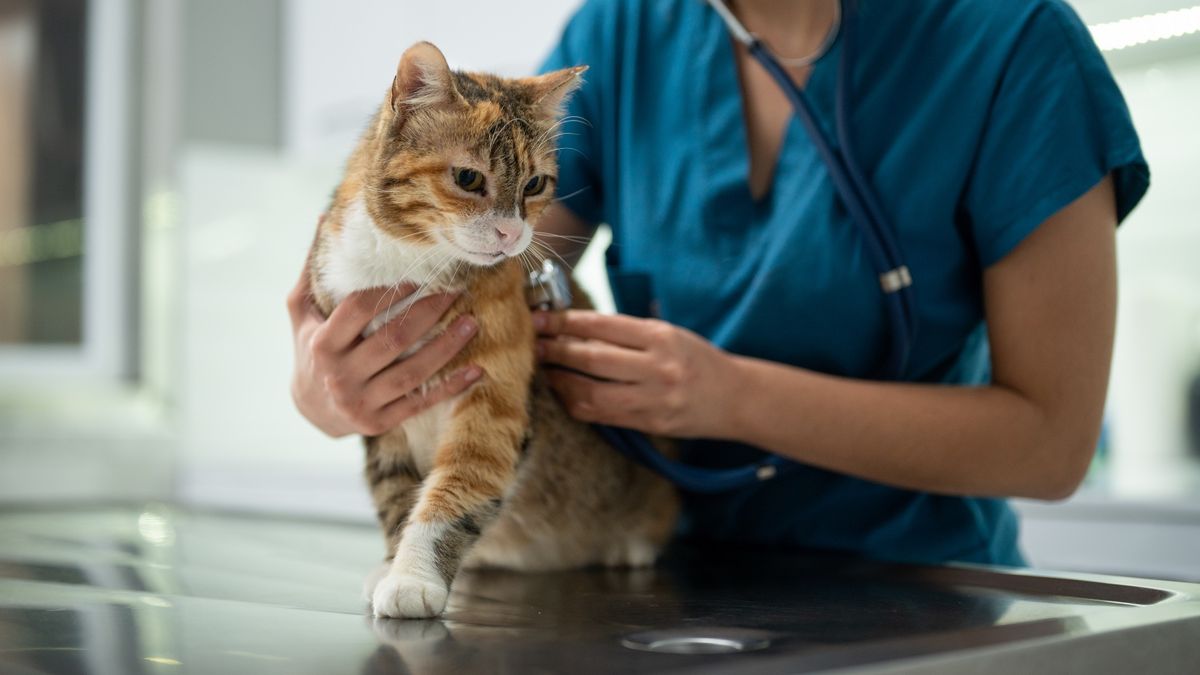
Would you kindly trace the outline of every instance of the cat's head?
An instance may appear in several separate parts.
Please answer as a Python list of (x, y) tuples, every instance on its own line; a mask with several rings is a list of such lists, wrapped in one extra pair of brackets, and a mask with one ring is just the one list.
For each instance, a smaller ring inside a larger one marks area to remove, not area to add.
[(487, 267), (522, 253), (532, 241), (533, 225), (552, 200), (557, 177), (556, 148), (558, 125), (566, 98), (579, 86), (585, 66), (562, 70), (535, 77), (511, 78), (451, 71), (440, 50), (424, 41), (409, 48), (401, 58), (391, 90), (376, 123), (377, 154), (368, 175), (367, 193), (379, 227), (386, 233), (411, 245), (440, 249), (429, 254)]

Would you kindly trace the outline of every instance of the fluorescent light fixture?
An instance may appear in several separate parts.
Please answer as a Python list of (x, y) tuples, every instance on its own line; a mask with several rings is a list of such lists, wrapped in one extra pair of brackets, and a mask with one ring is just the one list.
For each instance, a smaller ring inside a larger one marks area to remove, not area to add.
[(1088, 26), (1101, 51), (1115, 51), (1139, 45), (1200, 32), (1200, 5), (1186, 8), (1134, 17), (1118, 21)]

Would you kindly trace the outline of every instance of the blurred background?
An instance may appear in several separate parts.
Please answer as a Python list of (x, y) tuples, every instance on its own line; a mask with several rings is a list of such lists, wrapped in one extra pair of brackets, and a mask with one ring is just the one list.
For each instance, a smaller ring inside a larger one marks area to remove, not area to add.
[[(419, 38), (438, 43), (455, 67), (519, 75), (535, 70), (577, 4), (575, 0), (446, 3), (374, 0), (0, 0), (0, 502), (17, 503), (133, 499), (368, 521), (374, 518), (359, 478), (360, 442), (325, 438), (297, 415), (288, 393), (292, 353), (284, 297), (297, 278), (316, 224), (350, 147), (389, 84), (400, 52)], [(1200, 580), (1200, 153), (1200, 6), (1173, 0), (1074, 0), (1112, 66), (1133, 112), (1153, 174), (1152, 191), (1119, 232), (1121, 291), (1117, 346), (1104, 439), (1084, 489), (1065, 504), (1022, 503), (1024, 544), (1034, 563), (1044, 567)], [(580, 269), (586, 284), (603, 298), (602, 233)]]

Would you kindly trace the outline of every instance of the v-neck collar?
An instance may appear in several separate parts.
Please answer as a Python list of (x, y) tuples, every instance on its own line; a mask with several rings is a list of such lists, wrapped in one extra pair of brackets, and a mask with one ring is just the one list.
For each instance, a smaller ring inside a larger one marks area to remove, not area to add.
[[(732, 40), (717, 14), (704, 7), (707, 16), (694, 36), (694, 52), (697, 56), (698, 73), (697, 137), (703, 141), (703, 155), (706, 204), (703, 210), (709, 224), (728, 227), (746, 227), (746, 215), (759, 222), (771, 214), (782, 184), (802, 179), (789, 170), (794, 154), (813, 147), (794, 112), (790, 112), (768, 186), (761, 198), (754, 199), (749, 185), (750, 165), (748, 133), (741, 83)], [(836, 74), (843, 41), (840, 34), (825, 54), (813, 64), (804, 89), (823, 127), (832, 116)]]

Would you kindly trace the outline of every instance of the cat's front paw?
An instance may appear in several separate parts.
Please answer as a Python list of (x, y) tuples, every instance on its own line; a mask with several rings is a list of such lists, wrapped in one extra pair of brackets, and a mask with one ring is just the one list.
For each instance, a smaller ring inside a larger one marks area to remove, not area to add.
[(445, 608), (448, 597), (448, 589), (440, 581), (432, 582), (413, 575), (398, 573), (390, 573), (376, 585), (372, 598), (373, 614), (379, 618), (428, 618), (439, 616)]

